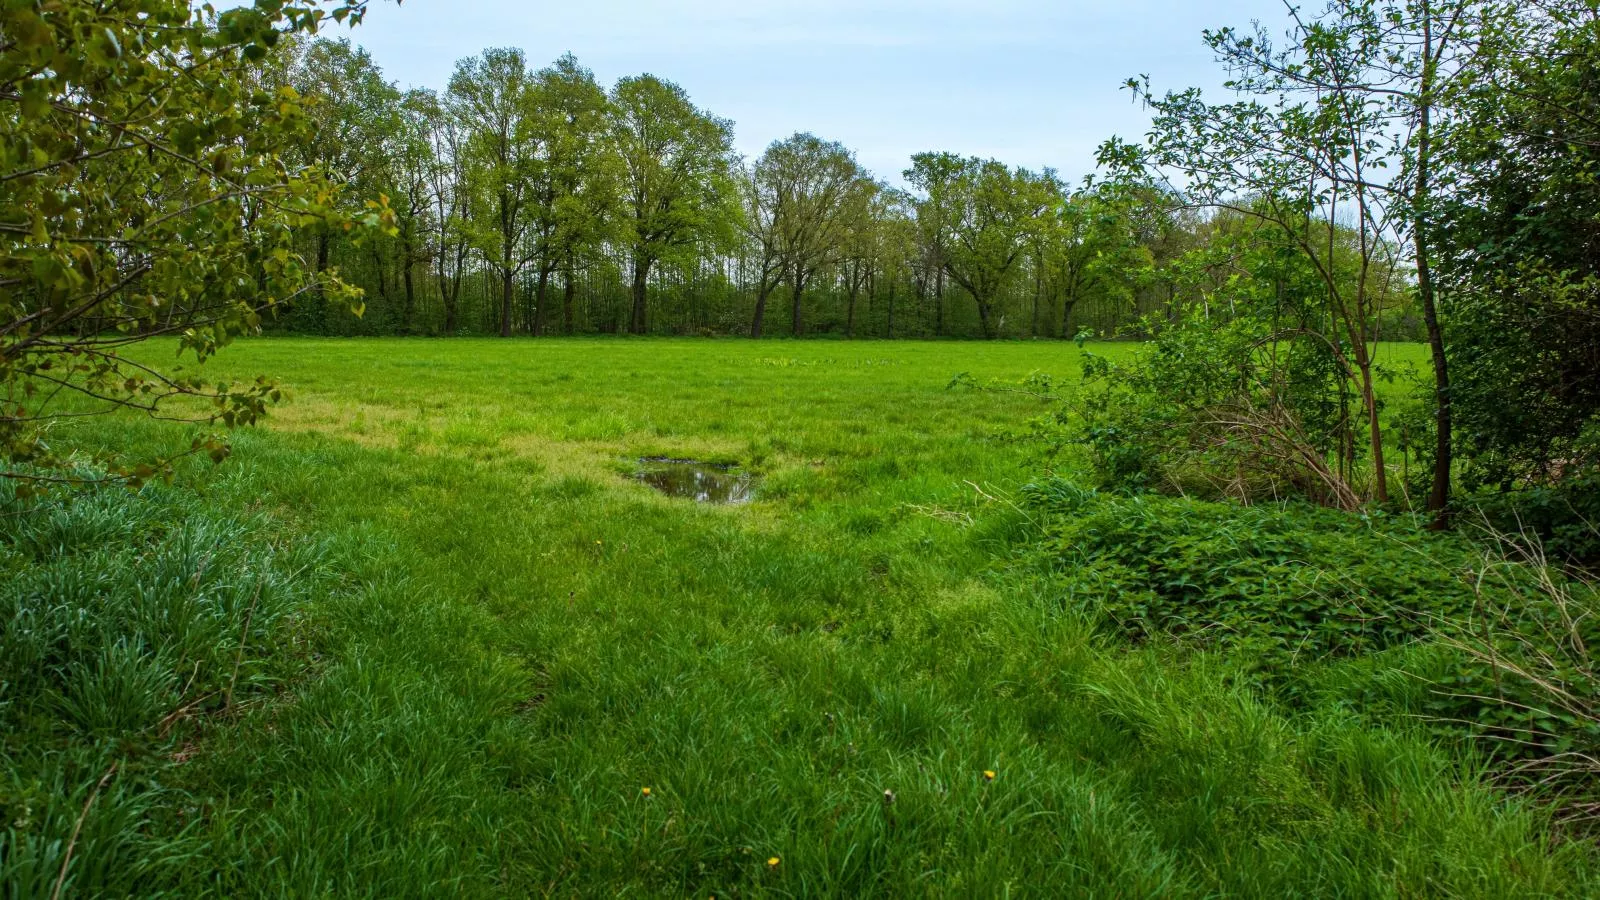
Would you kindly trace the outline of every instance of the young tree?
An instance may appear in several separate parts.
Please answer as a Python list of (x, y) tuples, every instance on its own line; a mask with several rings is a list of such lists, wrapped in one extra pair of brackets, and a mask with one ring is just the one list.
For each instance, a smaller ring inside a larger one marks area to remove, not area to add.
[(1487, 0), (1333, 0), (1314, 18), (1305, 16), (1295, 4), (1285, 0), (1293, 23), (1288, 45), (1279, 48), (1259, 26), (1249, 35), (1226, 29), (1207, 35), (1210, 44), (1237, 75), (1239, 87), (1259, 93), (1320, 98), (1315, 111), (1348, 134), (1331, 136), (1350, 161), (1329, 160), (1328, 170), (1341, 171), (1346, 194), (1373, 228), (1408, 240), (1417, 293), (1423, 312), (1433, 365), (1436, 435), (1432, 483), (1427, 504), (1438, 528), (1447, 525), (1453, 459), (1453, 403), (1447, 349), (1440, 318), (1433, 260), (1439, 240), (1429, 220), (1439, 179), (1438, 126), (1446, 113), (1446, 98), (1469, 90), (1479, 80), (1482, 56), (1521, 15), (1523, 5)]
[(663, 261), (681, 260), (699, 246), (732, 244), (738, 213), (736, 188), (733, 181), (732, 124), (695, 108), (682, 88), (649, 75), (621, 79), (612, 91), (612, 135), (623, 165), (623, 241), (632, 260), (632, 305), (629, 330), (640, 335), (647, 330), (648, 281), (654, 267)]
[[(1380, 337), (1381, 293), (1375, 290), (1374, 272), (1393, 270), (1398, 249), (1392, 239), (1407, 210), (1403, 197), (1383, 182), (1383, 171), (1392, 158), (1394, 122), (1385, 97), (1364, 89), (1372, 50), (1348, 32), (1306, 27), (1292, 49), (1279, 54), (1261, 34), (1244, 39), (1227, 30), (1207, 34), (1208, 43), (1227, 61), (1235, 75), (1229, 86), (1254, 97), (1223, 104), (1208, 104), (1196, 88), (1156, 98), (1141, 82), (1129, 82), (1155, 112), (1147, 160), (1162, 170), (1181, 172), (1187, 198), (1196, 206), (1228, 211), (1266, 223), (1274, 239), (1286, 239), (1319, 270), (1325, 292), (1327, 314), (1322, 324), (1306, 323), (1302, 333), (1326, 346), (1342, 369), (1356, 379), (1372, 472), (1371, 499), (1386, 505), (1391, 497), (1374, 353)], [(1281, 410), (1269, 410), (1253, 428), (1245, 422), (1235, 431), (1243, 440), (1272, 440)], [(1138, 181), (1147, 178), (1135, 151), (1112, 141), (1101, 156), (1114, 164), (1131, 162)], [(1343, 221), (1355, 239), (1353, 258), (1336, 245)]]
[[(7, 133), (0, 150), (0, 453), (9, 463), (64, 469), (70, 460), (47, 439), (62, 396), (85, 398), (98, 409), (133, 408), (154, 415), (174, 415), (163, 401), (177, 395), (203, 398), (215, 405), (199, 419), (231, 425), (254, 421), (278, 392), (269, 382), (209, 388), (197, 378), (125, 358), (121, 349), (156, 334), (180, 334), (182, 350), (202, 360), (236, 336), (257, 330), (262, 314), (315, 290), (359, 307), (359, 296), (308, 264), (296, 247), (295, 229), (329, 224), (376, 227), (388, 221), (388, 211), (377, 201), (348, 217), (325, 168), (295, 166), (293, 152), (313, 130), (296, 91), (268, 88), (255, 65), (290, 34), (314, 31), (324, 21), (360, 18), (362, 3), (291, 2), (217, 13), (177, 0), (131, 0), (117, 4), (60, 0), (45, 4), (10, 4), (5, 8), (0, 69), (0, 117)], [(160, 467), (142, 464), (113, 470), (132, 481), (151, 476)], [(213, 438), (195, 443), (220, 458), (227, 447)], [(8, 468), (7, 477), (73, 479)]]

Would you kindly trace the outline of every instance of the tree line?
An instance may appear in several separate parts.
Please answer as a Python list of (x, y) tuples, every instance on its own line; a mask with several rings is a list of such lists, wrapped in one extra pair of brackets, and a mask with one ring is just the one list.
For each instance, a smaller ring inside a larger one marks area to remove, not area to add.
[[(395, 210), (399, 232), (358, 246), (326, 228), (306, 235), (308, 259), (364, 290), (364, 315), (311, 299), (287, 310), (278, 327), (327, 334), (496, 334), (504, 336), (609, 332), (772, 336), (1055, 338), (1141, 332), (1143, 316), (1170, 313), (1200, 296), (1173, 278), (1183, 256), (1208, 241), (1218, 226), (1201, 212), (1183, 209), (1162, 185), (1069, 184), (1053, 170), (1034, 171), (992, 160), (929, 151), (912, 157), (900, 189), (864, 169), (845, 145), (804, 132), (774, 143), (752, 161), (733, 152), (733, 123), (697, 107), (679, 86), (650, 74), (624, 78), (607, 90), (570, 54), (536, 70), (518, 49), (492, 49), (459, 62), (445, 90), (398, 90), (365, 51), (343, 39), (286, 42), (268, 76), (309, 101), (317, 126), (301, 160), (344, 184), (351, 202), (383, 194)], [(1417, 331), (1406, 292), (1393, 290), (1383, 298), (1400, 337)]]

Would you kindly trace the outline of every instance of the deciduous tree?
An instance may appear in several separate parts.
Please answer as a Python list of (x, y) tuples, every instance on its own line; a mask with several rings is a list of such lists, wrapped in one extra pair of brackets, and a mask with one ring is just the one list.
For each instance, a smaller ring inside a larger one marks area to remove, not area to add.
[(477, 217), (465, 221), (467, 236), (501, 281), (499, 327), (502, 338), (512, 335), (516, 279), (538, 255), (528, 235), (534, 226), (533, 187), (545, 173), (548, 132), (540, 127), (532, 85), (523, 51), (502, 47), (459, 62), (450, 82), (447, 102), (464, 127), (459, 152), (465, 153), (465, 188), (475, 196)]
[[(80, 398), (70, 414), (131, 407), (154, 416), (188, 415), (230, 425), (253, 422), (278, 392), (270, 382), (220, 387), (185, 373), (130, 360), (122, 350), (155, 334), (179, 334), (184, 352), (203, 360), (236, 336), (257, 330), (264, 313), (317, 290), (359, 309), (360, 296), (303, 258), (296, 241), (297, 229), (381, 227), (390, 215), (376, 199), (352, 217), (325, 165), (298, 166), (292, 153), (313, 133), (314, 123), (293, 88), (269, 88), (256, 66), (284, 39), (333, 20), (360, 18), (363, 3), (271, 3), (219, 13), (179, 0), (129, 0), (117, 4), (62, 0), (4, 5), (0, 28), (0, 223), (0, 453), (9, 463), (61, 469), (69, 462), (48, 440), (63, 397)], [(137, 481), (161, 468), (144, 462), (117, 467), (114, 472)], [(210, 412), (173, 409), (173, 397), (201, 398)], [(218, 438), (195, 442), (219, 457), (227, 450)]]
[(1052, 179), (1021, 168), (1012, 169), (995, 160), (962, 159), (946, 154), (919, 154), (906, 174), (907, 180), (924, 194), (923, 204), (929, 208), (924, 225), (943, 272), (968, 292), (975, 302), (985, 338), (995, 336), (995, 299), (1017, 268), (1032, 234), (1053, 202)]
[(644, 333), (648, 326), (647, 307), (649, 278), (655, 266), (664, 260), (678, 260), (700, 246), (730, 246), (733, 242), (739, 209), (733, 176), (732, 123), (695, 108), (681, 87), (649, 75), (624, 78), (612, 89), (612, 135), (623, 165), (623, 238), (632, 262), (632, 307), (628, 326), (633, 333)]

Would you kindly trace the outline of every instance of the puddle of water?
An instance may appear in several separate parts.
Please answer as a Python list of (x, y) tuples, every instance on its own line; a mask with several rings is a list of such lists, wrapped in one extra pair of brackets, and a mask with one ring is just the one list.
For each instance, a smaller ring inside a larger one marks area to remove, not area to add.
[(638, 480), (669, 496), (691, 499), (697, 502), (721, 505), (737, 505), (750, 502), (752, 498), (753, 478), (729, 466), (690, 460), (666, 459), (641, 459)]

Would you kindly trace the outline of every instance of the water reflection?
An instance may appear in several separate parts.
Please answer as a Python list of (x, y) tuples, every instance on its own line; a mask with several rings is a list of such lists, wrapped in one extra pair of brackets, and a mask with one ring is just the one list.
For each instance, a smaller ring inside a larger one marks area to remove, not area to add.
[(691, 499), (697, 502), (724, 505), (735, 505), (747, 503), (752, 499), (753, 478), (729, 465), (677, 459), (642, 459), (638, 480), (669, 496)]

